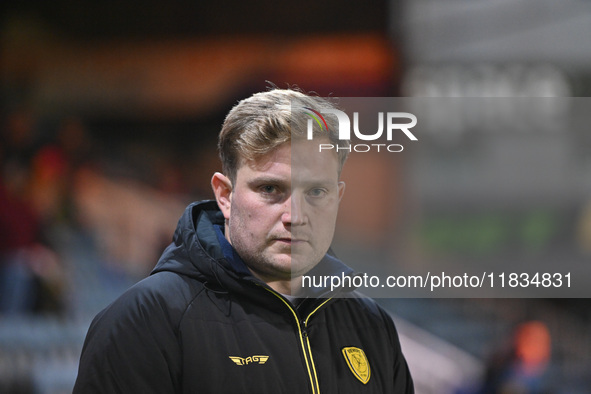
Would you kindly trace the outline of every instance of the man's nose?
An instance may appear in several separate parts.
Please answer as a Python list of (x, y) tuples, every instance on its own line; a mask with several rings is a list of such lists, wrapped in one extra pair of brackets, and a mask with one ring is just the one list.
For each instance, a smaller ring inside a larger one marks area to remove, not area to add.
[(285, 201), (284, 212), (282, 217), (282, 221), (287, 225), (293, 225), (295, 226), (304, 224), (306, 219), (306, 215), (304, 209), (304, 200), (303, 196), (293, 193), (292, 193), (290, 197)]

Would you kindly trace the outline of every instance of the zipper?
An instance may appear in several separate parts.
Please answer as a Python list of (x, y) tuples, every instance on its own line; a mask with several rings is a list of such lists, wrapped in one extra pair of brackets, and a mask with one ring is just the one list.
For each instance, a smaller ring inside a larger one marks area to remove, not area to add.
[(303, 330), (304, 336), (309, 354), (310, 359), (314, 377), (316, 388), (316, 393), (320, 393), (316, 370), (312, 355), (311, 346), (307, 332), (308, 322), (311, 316), (330, 300), (330, 298), (328, 298), (312, 311), (303, 322)]
[(319, 394), (320, 392), (318, 378), (312, 355), (311, 346), (309, 339), (307, 330), (308, 322), (311, 316), (330, 300), (330, 297), (324, 301), (309, 314), (306, 319), (300, 320), (299, 316), (294, 307), (279, 294), (273, 290), (269, 288), (261, 286), (281, 300), (286, 305), (293, 315), (297, 325), (299, 337), (310, 382), (312, 391), (312, 394)]

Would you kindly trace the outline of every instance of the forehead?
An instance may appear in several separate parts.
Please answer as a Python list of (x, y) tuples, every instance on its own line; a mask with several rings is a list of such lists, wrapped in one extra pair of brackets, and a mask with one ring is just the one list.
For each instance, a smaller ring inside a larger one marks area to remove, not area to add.
[(252, 160), (242, 160), (238, 170), (238, 174), (254, 173), (263, 174), (274, 174), (299, 180), (320, 178), (338, 179), (338, 170), (339, 162), (337, 154), (333, 151), (319, 150), (319, 144), (324, 143), (323, 139), (310, 141), (297, 139), (290, 142), (282, 144), (273, 150)]

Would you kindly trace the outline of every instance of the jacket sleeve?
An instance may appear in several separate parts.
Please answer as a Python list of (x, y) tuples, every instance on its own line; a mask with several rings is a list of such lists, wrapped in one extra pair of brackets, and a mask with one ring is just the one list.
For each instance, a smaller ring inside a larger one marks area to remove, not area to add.
[(414, 394), (414, 384), (405, 358), (402, 352), (398, 334), (391, 316), (382, 310), (383, 315), (387, 325), (394, 354), (394, 393), (407, 394)]
[(140, 285), (136, 285), (98, 315), (92, 322), (83, 347), (78, 374), (73, 393), (174, 393), (180, 391), (179, 385), (181, 370), (181, 353), (175, 325), (171, 320), (170, 311), (163, 298), (156, 292), (148, 291)]

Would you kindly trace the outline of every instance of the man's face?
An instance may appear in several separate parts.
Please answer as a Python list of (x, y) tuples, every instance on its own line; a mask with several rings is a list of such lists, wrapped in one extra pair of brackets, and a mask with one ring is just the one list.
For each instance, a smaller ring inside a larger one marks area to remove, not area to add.
[(235, 183), (231, 191), (229, 209), (221, 207), (227, 220), (226, 235), (230, 242), (255, 275), (266, 281), (284, 281), (299, 277), (307, 272), (319, 262), (327, 251), (332, 241), (339, 202), (344, 190), (344, 183), (338, 181), (338, 161), (336, 153), (326, 151), (318, 153), (318, 141), (297, 140), (284, 145), (252, 162), (243, 162), (237, 171)]

